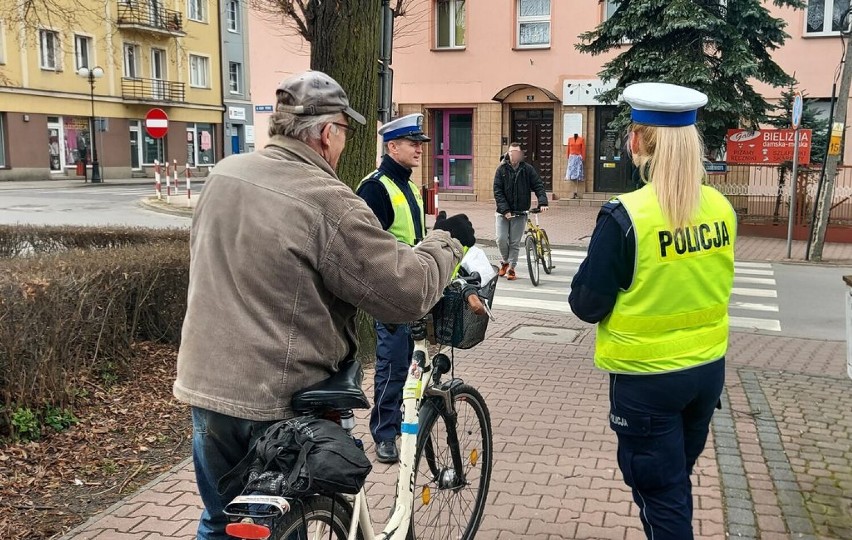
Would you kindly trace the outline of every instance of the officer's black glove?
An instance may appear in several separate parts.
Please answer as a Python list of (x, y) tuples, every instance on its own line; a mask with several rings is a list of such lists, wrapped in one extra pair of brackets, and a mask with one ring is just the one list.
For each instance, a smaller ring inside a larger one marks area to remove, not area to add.
[(458, 214), (448, 218), (440, 215), (444, 212), (439, 212), (433, 230), (444, 230), (450, 233), (451, 236), (459, 241), (464, 247), (472, 247), (476, 242), (474, 229), (471, 222), (465, 214)]

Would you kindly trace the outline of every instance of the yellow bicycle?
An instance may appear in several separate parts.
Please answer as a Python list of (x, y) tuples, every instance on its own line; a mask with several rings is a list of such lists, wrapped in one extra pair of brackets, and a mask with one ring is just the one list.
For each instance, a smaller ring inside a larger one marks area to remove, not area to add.
[[(539, 224), (537, 214), (541, 212), (541, 208), (536, 208), (523, 213), (527, 215), (527, 225), (524, 234), (524, 243), (525, 247), (530, 280), (534, 286), (538, 286), (540, 281), (540, 268), (543, 268), (546, 274), (550, 274), (555, 267), (553, 266), (551, 248), (546, 231)], [(529, 217), (531, 213), (535, 216), (533, 218)]]

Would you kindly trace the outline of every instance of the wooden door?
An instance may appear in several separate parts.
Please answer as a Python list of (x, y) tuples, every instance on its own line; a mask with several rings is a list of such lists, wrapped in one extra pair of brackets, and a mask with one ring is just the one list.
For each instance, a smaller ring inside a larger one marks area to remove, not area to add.
[(526, 156), (525, 160), (537, 170), (542, 179), (546, 190), (551, 191), (553, 186), (553, 109), (517, 109), (512, 111), (512, 141), (519, 143)]

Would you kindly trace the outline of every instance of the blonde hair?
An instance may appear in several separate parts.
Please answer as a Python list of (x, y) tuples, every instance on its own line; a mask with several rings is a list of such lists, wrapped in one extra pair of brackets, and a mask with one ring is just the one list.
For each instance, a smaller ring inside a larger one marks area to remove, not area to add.
[(632, 157), (634, 163), (638, 168), (643, 181), (652, 185), (664, 215), (673, 227), (681, 227), (687, 225), (697, 212), (701, 201), (701, 186), (706, 175), (703, 163), (704, 147), (700, 134), (694, 125), (679, 127), (660, 127), (635, 124), (630, 128), (638, 140), (637, 148)]

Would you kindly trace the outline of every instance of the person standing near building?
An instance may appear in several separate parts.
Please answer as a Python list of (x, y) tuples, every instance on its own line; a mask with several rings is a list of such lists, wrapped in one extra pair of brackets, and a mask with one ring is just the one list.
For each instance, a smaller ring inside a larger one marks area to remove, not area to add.
[[(356, 192), (374, 212), (383, 229), (394, 235), (399, 242), (412, 246), (418, 244), (425, 236), (425, 220), (424, 207), (419, 187), (411, 181), (412, 168), (420, 166), (424, 143), (431, 139), (423, 133), (423, 114), (411, 114), (387, 123), (379, 130), (385, 149), (385, 153), (377, 170), (362, 180)], [(403, 387), (413, 351), (413, 342), (409, 324), (392, 324), (376, 320), (375, 327), (377, 334), (374, 406), (371, 412), (370, 429), (376, 445), (377, 460), (383, 463), (396, 463), (399, 458), (396, 439), (400, 433), (402, 417), (401, 411)]]
[(569, 140), (566, 148), (567, 164), (565, 179), (571, 182), (572, 198), (578, 199), (579, 183), (584, 181), (585, 139), (575, 132)]
[(598, 323), (595, 351), (595, 365), (610, 374), (610, 426), (618, 438), (618, 462), (626, 484), (631, 488), (647, 538), (657, 540), (692, 540), (692, 504), (690, 473), (706, 442), (710, 421), (723, 387), (729, 326), (727, 309), (733, 285), (736, 214), (726, 198), (711, 187), (704, 186), (703, 145), (695, 125), (698, 109), (707, 103), (707, 96), (693, 89), (661, 83), (641, 83), (628, 86), (622, 95), (633, 111), (629, 142), (633, 160), (646, 184), (641, 189), (618, 197), (601, 208), (587, 255), (573, 280), (569, 300), (573, 312), (585, 322)]
[(509, 150), (495, 172), (493, 191), (496, 204), (496, 230), (497, 242), (501, 257), (499, 276), (506, 276), (508, 280), (516, 280), (516, 268), (521, 240), (526, 223), (526, 217), (517, 213), (529, 210), (531, 206), (531, 191), (536, 194), (539, 208), (547, 211), (548, 201), (543, 182), (534, 167), (523, 160), (524, 155), (519, 143), (514, 142), (509, 145)]

